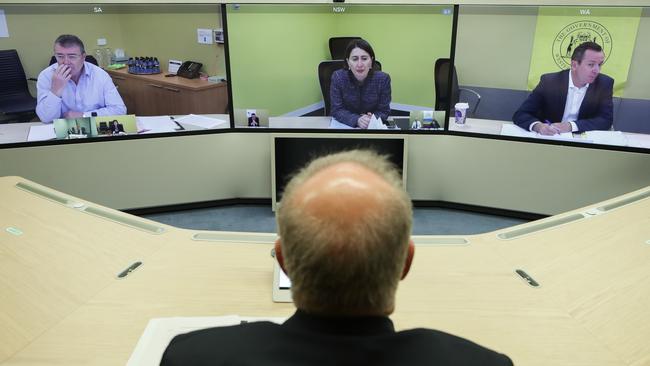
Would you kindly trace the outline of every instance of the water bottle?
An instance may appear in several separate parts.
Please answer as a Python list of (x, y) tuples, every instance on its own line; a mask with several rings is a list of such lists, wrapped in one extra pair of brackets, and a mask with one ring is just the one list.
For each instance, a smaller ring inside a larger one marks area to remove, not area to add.
[(103, 59), (103, 54), (102, 50), (98, 48), (94, 50), (95, 56), (96, 59), (99, 67), (103, 67), (104, 66)]
[(103, 63), (104, 61), (103, 67), (107, 67), (112, 64), (112, 59), (111, 48), (108, 47), (103, 50), (104, 57), (103, 58)]

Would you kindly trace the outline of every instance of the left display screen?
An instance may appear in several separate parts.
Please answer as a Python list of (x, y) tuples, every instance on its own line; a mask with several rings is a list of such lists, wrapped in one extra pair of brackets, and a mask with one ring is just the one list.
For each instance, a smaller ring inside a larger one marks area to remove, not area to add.
[[(0, 144), (84, 138), (95, 138), (218, 129), (230, 127), (229, 101), (223, 40), (215, 36), (223, 33), (221, 4), (3, 4), (4, 19), (9, 36), (0, 38), (2, 70), (0, 76), (4, 90), (0, 95)], [(77, 38), (66, 38), (57, 50), (54, 43), (60, 35), (72, 35)]]

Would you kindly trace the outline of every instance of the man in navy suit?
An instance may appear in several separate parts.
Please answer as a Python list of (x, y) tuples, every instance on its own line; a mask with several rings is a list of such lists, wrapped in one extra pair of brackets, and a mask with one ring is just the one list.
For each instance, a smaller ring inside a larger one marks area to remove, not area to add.
[(611, 127), (613, 120), (613, 104), (612, 100), (614, 79), (600, 72), (605, 56), (601, 46), (593, 42), (584, 42), (574, 49), (571, 59), (571, 69), (542, 75), (539, 83), (513, 116), (514, 123), (524, 129), (546, 135), (553, 135), (565, 132), (577, 132), (593, 130), (607, 130)]
[(414, 245), (410, 237), (412, 222), (412, 202), (403, 188), (401, 175), (387, 159), (369, 151), (352, 150), (316, 159), (294, 177), (286, 187), (277, 216), (279, 237), (275, 245), (276, 258), (292, 282), (292, 298), (297, 309), (294, 315), (281, 325), (268, 322), (253, 322), (229, 327), (211, 328), (176, 336), (166, 350), (161, 362), (161, 366), (268, 365), (332, 365), (345, 366), (369, 365), (378, 366), (397, 365), (512, 366), (511, 360), (506, 356), (462, 338), (436, 330), (420, 328), (396, 331), (389, 317), (395, 307), (395, 296), (399, 281), (407, 275), (414, 255)]

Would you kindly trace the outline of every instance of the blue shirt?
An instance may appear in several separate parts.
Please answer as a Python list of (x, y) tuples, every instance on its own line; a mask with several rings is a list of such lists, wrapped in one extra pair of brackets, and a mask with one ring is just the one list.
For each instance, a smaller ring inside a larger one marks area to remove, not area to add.
[(342, 69), (334, 72), (331, 79), (330, 93), (331, 111), (332, 116), (338, 121), (346, 124), (352, 127), (356, 127), (360, 116), (369, 112), (382, 119), (382, 121), (386, 121), (390, 113), (391, 91), (391, 82), (389, 74), (379, 71), (371, 71), (365, 80), (360, 83), (349, 70)]
[(122, 115), (126, 113), (126, 107), (111, 78), (104, 70), (88, 62), (84, 62), (84, 66), (77, 84), (69, 79), (60, 98), (50, 91), (54, 70), (59, 66), (55, 63), (39, 73), (37, 84), (37, 103), (36, 112), (42, 122), (51, 123), (54, 119), (61, 118), (69, 111), (76, 111), (90, 114), (95, 111), (98, 116), (111, 115)]

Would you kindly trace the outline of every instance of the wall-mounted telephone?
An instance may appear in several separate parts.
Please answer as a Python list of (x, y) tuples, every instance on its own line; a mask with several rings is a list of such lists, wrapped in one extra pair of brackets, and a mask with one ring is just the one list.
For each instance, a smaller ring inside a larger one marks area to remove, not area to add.
[(190, 79), (196, 78), (199, 76), (199, 72), (203, 64), (198, 62), (192, 61), (185, 61), (180, 67), (177, 72), (178, 76)]

